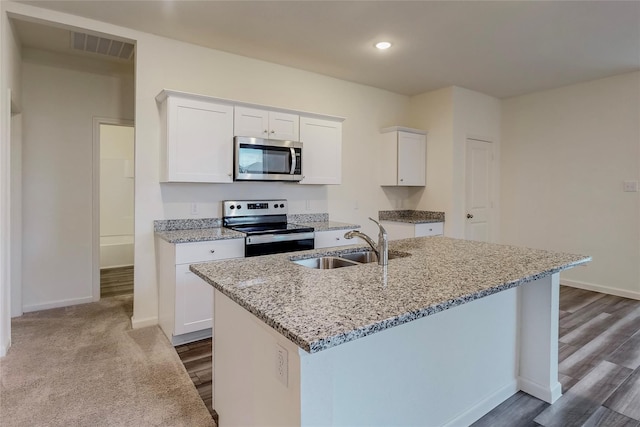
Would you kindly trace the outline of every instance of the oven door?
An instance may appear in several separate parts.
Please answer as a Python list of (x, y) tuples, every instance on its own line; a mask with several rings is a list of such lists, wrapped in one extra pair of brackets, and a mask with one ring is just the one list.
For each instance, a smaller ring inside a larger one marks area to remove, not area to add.
[(234, 164), (234, 180), (300, 181), (302, 177), (302, 143), (293, 141), (284, 141), (245, 137), (235, 137)]
[(314, 249), (314, 232), (306, 232), (302, 233), (266, 234), (247, 236), (245, 242), (245, 257), (249, 257), (272, 254), (298, 251)]

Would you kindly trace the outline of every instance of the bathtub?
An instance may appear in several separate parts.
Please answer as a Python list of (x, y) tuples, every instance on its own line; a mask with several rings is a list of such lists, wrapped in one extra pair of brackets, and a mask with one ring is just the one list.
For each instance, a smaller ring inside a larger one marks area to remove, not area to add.
[(126, 266), (130, 266), (134, 264), (134, 239), (133, 235), (121, 235), (117, 236), (100, 236), (100, 268), (109, 268)]

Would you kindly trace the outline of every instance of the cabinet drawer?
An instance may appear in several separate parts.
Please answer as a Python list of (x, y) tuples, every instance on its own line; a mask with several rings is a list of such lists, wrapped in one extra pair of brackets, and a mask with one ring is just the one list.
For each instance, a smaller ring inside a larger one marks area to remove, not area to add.
[(443, 222), (437, 223), (429, 223), (417, 224), (415, 230), (415, 237), (442, 235), (443, 233)]
[(176, 256), (175, 263), (179, 264), (203, 262), (222, 259), (244, 257), (244, 239), (227, 239), (229, 240), (208, 241), (204, 242), (184, 243), (176, 244)]
[(315, 235), (315, 249), (329, 247), (350, 245), (359, 243), (357, 239), (348, 239), (344, 238), (344, 234), (351, 230), (349, 229), (344, 229), (340, 230), (335, 230), (316, 232)]

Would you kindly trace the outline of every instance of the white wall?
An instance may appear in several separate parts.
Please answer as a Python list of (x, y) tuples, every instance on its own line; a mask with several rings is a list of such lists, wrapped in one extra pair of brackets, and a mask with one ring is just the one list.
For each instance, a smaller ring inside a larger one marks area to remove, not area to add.
[[(419, 209), (445, 212), (445, 235), (458, 238), (465, 238), (465, 156), (466, 138), (473, 137), (491, 141), (495, 144), (494, 153), (499, 157), (500, 115), (500, 101), (496, 98), (463, 88), (453, 86), (412, 97), (410, 105), (410, 126), (428, 131), (427, 144), (427, 185), (425, 189), (416, 192), (411, 196), (415, 201), (414, 208)], [(498, 185), (500, 177), (499, 167), (495, 167), (494, 174), (495, 206), (499, 206)], [(492, 231), (491, 240), (496, 242), (497, 234)], [(498, 220), (496, 208), (496, 225)]]
[(26, 49), (23, 54), (23, 106), (24, 110), (23, 151), (23, 309), (29, 311), (90, 301), (94, 298), (92, 284), (92, 229), (93, 117), (133, 119), (133, 75), (124, 75), (104, 69), (103, 65), (96, 61)]
[(563, 281), (573, 285), (625, 296), (640, 298), (640, 193), (623, 192), (623, 181), (640, 179), (640, 73), (636, 72), (503, 100), (502, 143), (502, 239), (504, 243), (591, 255), (594, 261), (585, 268), (576, 268), (563, 274)]
[(466, 203), (466, 144), (467, 138), (475, 138), (492, 142), (495, 159), (493, 163), (492, 199), (494, 206), (491, 210), (490, 241), (498, 242), (499, 218), (499, 183), (501, 178), (499, 165), (500, 151), (501, 113), (501, 103), (499, 99), (474, 91), (454, 86), (453, 93), (453, 105), (454, 111), (453, 118), (453, 187), (452, 191), (453, 203), (452, 209), (446, 221), (450, 223), (449, 227), (454, 230), (451, 237), (465, 238), (466, 216), (467, 212)]
[(10, 324), (12, 293), (10, 288), (12, 276), (11, 267), (13, 260), (9, 253), (13, 250), (10, 218), (12, 211), (10, 190), (11, 164), (11, 133), (10, 128), (12, 110), (15, 114), (20, 111), (21, 105), (20, 58), (21, 53), (8, 19), (4, 11), (5, 2), (0, 2), (0, 130), (0, 357), (5, 355), (10, 345), (11, 339), (11, 322)]

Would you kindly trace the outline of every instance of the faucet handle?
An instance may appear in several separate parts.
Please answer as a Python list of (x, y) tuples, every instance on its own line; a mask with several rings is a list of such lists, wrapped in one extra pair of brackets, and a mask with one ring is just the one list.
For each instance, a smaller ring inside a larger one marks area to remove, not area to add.
[(387, 234), (387, 233), (384, 227), (377, 221), (370, 217), (368, 219), (372, 221), (378, 225), (379, 229), (379, 231), (383, 234)]

